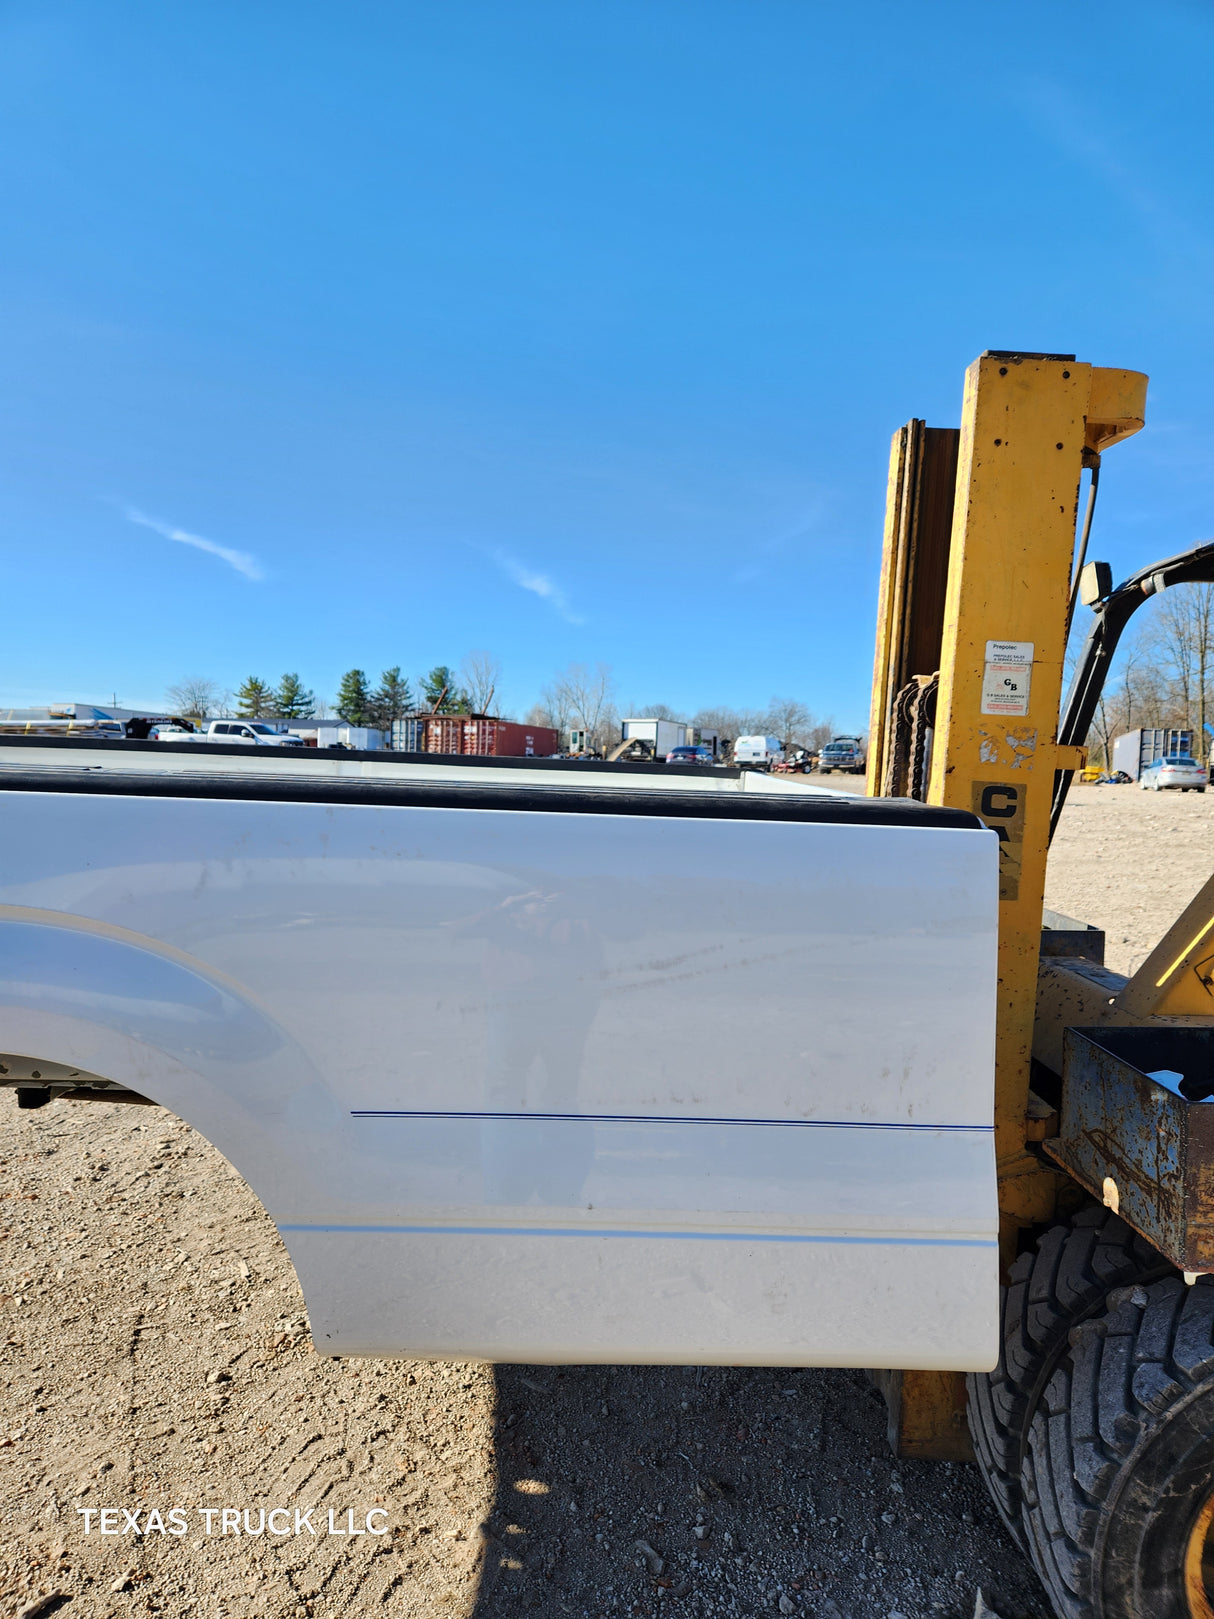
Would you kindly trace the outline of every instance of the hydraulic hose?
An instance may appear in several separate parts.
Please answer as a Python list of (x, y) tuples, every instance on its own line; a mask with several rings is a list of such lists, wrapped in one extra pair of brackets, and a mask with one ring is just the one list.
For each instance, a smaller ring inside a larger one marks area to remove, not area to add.
[(1068, 640), (1077, 603), (1082, 572), (1085, 562), (1093, 521), (1099, 484), (1100, 460), (1099, 455), (1094, 455), (1091, 464), (1088, 497), (1084, 521), (1074, 569), (1065, 623), (1064, 646)]

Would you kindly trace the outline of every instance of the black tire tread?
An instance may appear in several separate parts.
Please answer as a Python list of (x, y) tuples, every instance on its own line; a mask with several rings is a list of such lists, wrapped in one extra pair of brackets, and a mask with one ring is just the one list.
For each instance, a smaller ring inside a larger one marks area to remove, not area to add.
[(1077, 1322), (1101, 1310), (1110, 1289), (1138, 1279), (1172, 1271), (1155, 1250), (1114, 1212), (1093, 1204), (1043, 1233), (1034, 1249), (1021, 1255), (1013, 1264), (1002, 1297), (1002, 1347), (999, 1365), (992, 1373), (968, 1375), (968, 1415), (975, 1452), (1003, 1522), (1022, 1549), (1029, 1549), (1022, 1523), (1021, 1469), (1032, 1417), (1058, 1358), (1066, 1352), (1068, 1335)]
[(1214, 1278), (1188, 1286), (1174, 1274), (1145, 1286), (1137, 1284), (1112, 1291), (1106, 1315), (1081, 1322), (1072, 1332), (1069, 1351), (1056, 1365), (1032, 1421), (1022, 1471), (1022, 1512), (1031, 1555), (1060, 1619), (1104, 1619), (1107, 1611), (1098, 1559), (1117, 1559), (1116, 1537), (1102, 1537), (1101, 1525), (1133, 1471), (1132, 1458), (1165, 1415), (1214, 1377)]

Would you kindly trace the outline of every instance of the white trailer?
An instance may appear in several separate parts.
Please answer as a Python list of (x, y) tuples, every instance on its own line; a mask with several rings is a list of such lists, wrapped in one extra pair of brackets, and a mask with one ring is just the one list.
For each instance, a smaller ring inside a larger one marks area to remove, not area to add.
[(1139, 779), (1144, 768), (1155, 761), (1168, 755), (1191, 755), (1194, 734), (1191, 729), (1157, 727), (1153, 728), (1138, 728), (1118, 736), (1113, 741), (1111, 768), (1115, 771), (1122, 771), (1134, 781)]
[(685, 722), (654, 718), (637, 717), (622, 720), (622, 740), (627, 741), (641, 740), (650, 744), (656, 759), (663, 760), (673, 748), (686, 745), (688, 741), (688, 727)]
[(0, 735), (94, 736), (120, 738), (125, 736), (124, 719), (131, 716), (129, 711), (104, 710), (88, 704), (65, 703), (38, 707), (0, 708)]
[(384, 734), (379, 729), (352, 725), (340, 720), (316, 722), (315, 728), (318, 749), (338, 747), (360, 751), (373, 751), (384, 747)]

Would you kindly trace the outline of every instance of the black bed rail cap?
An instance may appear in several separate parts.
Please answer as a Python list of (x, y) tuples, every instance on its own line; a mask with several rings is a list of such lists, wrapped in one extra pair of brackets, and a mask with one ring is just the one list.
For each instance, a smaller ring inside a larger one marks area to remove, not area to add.
[(643, 786), (591, 788), (548, 780), (534, 783), (324, 777), (296, 772), (156, 772), (106, 768), (97, 766), (0, 767), (0, 790), (102, 796), (232, 801), (641, 816), (663, 818), (985, 830), (981, 819), (966, 810), (926, 805), (911, 799), (874, 799), (830, 794), (715, 792), (645, 791)]

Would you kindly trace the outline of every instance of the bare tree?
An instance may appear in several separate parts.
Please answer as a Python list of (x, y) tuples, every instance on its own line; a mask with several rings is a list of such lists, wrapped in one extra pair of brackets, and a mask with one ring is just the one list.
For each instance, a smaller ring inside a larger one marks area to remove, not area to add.
[(1102, 694), (1098, 701), (1096, 714), (1094, 718), (1088, 741), (1090, 754), (1098, 749), (1100, 754), (1100, 767), (1107, 771), (1111, 767), (1112, 751), (1111, 715), (1105, 694)]
[(1093, 763), (1098, 762), (1106, 771), (1112, 767), (1112, 745), (1115, 737), (1131, 727), (1140, 698), (1141, 681), (1137, 678), (1138, 648), (1135, 639), (1127, 636), (1123, 641), (1118, 655), (1120, 662), (1117, 684), (1107, 680), (1099, 700), (1087, 741)]
[(483, 649), (470, 651), (460, 666), (459, 680), (468, 697), (471, 710), (475, 713), (488, 714), (492, 712), (492, 705), (501, 674), (500, 660), (493, 654)]
[(1124, 639), (1118, 653), (1115, 676), (1109, 680), (1089, 734), (1089, 747), (1102, 754), (1106, 768), (1111, 765), (1112, 743), (1117, 736), (1138, 727), (1173, 727), (1193, 730), (1195, 753), (1208, 753), (1206, 726), (1214, 709), (1214, 585), (1192, 584), (1171, 587), (1150, 611), (1152, 615), (1135, 636)]
[(548, 725), (557, 730), (560, 735), (562, 747), (566, 744), (568, 731), (572, 717), (571, 697), (562, 680), (558, 676), (541, 689), (540, 700), (529, 712), (528, 719), (533, 723)]
[(795, 745), (804, 745), (805, 734), (814, 723), (814, 717), (804, 703), (790, 697), (772, 697), (765, 719), (771, 734), (781, 738), (786, 753)]
[(732, 741), (743, 735), (762, 734), (767, 723), (767, 715), (761, 712), (736, 709), (724, 706), (702, 708), (694, 715), (691, 723), (697, 728), (716, 730), (722, 738)]
[(174, 713), (193, 719), (201, 719), (217, 710), (222, 694), (216, 682), (201, 676), (187, 676), (166, 691), (167, 704)]
[(540, 692), (543, 703), (563, 736), (573, 721), (586, 731), (591, 747), (601, 750), (615, 740), (616, 716), (612, 698), (613, 682), (609, 666), (598, 662), (592, 672), (585, 664), (571, 664)]
[(599, 662), (592, 671), (580, 664), (570, 665), (565, 675), (569, 683), (574, 713), (584, 728), (589, 732), (592, 744), (600, 749), (606, 741), (605, 728), (614, 716), (612, 701), (613, 684), (609, 666)]
[(1175, 586), (1165, 592), (1147, 640), (1150, 648), (1156, 655), (1170, 690), (1169, 719), (1163, 723), (1175, 723), (1196, 730), (1198, 754), (1205, 753), (1205, 727), (1211, 704), (1211, 678), (1214, 673), (1214, 584), (1200, 583)]
[(1205, 583), (1186, 587), (1193, 592), (1195, 633), (1194, 643), (1197, 683), (1197, 744), (1195, 751), (1197, 758), (1205, 757), (1207, 750), (1207, 714), (1210, 707), (1210, 688), (1214, 662), (1214, 585)]
[(1147, 624), (1143, 639), (1144, 646), (1165, 686), (1164, 707), (1183, 717), (1191, 714), (1194, 670), (1193, 624), (1187, 592), (1195, 587), (1182, 587), (1166, 590)]
[(1107, 681), (1087, 743), (1102, 753), (1102, 765), (1111, 768), (1113, 740), (1119, 735), (1137, 725), (1156, 722), (1159, 709), (1156, 670), (1148, 664), (1145, 668), (1141, 648), (1136, 637), (1125, 637), (1119, 650), (1116, 681)]

